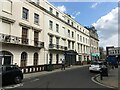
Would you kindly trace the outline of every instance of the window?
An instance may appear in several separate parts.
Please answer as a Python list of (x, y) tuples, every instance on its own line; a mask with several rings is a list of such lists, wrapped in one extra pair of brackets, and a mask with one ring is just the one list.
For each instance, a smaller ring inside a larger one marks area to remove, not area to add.
[(72, 27), (73, 26), (73, 22), (71, 22)]
[(52, 56), (53, 56), (51, 52), (49, 55), (49, 64), (52, 64)]
[(28, 44), (28, 40), (27, 38), (28, 34), (27, 36), (28, 32), (28, 29), (23, 27), (22, 28), (22, 44)]
[(77, 34), (77, 38), (79, 42), (79, 34)]
[(83, 48), (85, 54), (85, 45), (83, 45)]
[(70, 41), (68, 41), (68, 48), (70, 48)]
[(74, 38), (74, 32), (72, 32), (72, 38)]
[(120, 53), (118, 49), (118, 55)]
[(34, 60), (33, 65), (36, 65), (34, 66), (38, 65), (38, 53), (34, 53)]
[(78, 53), (79, 51), (80, 48), (79, 47), (79, 42), (78, 45)]
[(68, 18), (68, 24), (70, 24), (70, 20)]
[(60, 63), (59, 62), (59, 54), (56, 54), (56, 64)]
[(59, 39), (60, 38), (56, 37), (56, 45), (59, 45)]
[(70, 37), (70, 30), (68, 30), (68, 37)]
[(26, 20), (28, 20), (29, 10), (23, 7), (23, 11), (22, 18)]
[(82, 36), (80, 36), (80, 40), (82, 43)]
[(39, 24), (39, 15), (35, 13), (34, 14), (34, 22), (35, 24)]
[(59, 26), (60, 25), (56, 24), (56, 32), (59, 32)]
[(53, 27), (53, 23), (50, 19), (49, 24), (49, 29), (51, 29), (52, 31)]
[(38, 42), (39, 34), (37, 31), (34, 31), (34, 45), (37, 46), (38, 46)]
[(53, 9), (50, 7), (49, 9), (50, 13), (53, 13)]
[(27, 63), (27, 53), (26, 52), (22, 52), (21, 57), (21, 67), (25, 67)]
[(56, 48), (59, 49), (59, 39), (60, 38), (56, 37)]
[(57, 12), (56, 11), (56, 16), (59, 17), (59, 13)]
[(86, 45), (87, 43), (87, 37), (86, 39)]
[(82, 43), (81, 45), (81, 54), (83, 49), (82, 47)]
[(74, 42), (72, 42), (72, 49), (74, 49)]
[(83, 42), (85, 42), (84, 37), (83, 38)]
[(53, 40), (53, 36), (49, 36), (49, 43), (52, 44)]

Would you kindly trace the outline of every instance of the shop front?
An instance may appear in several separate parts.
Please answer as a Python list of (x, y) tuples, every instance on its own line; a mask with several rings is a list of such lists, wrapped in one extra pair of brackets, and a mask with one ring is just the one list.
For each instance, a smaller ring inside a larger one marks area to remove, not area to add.
[(76, 58), (77, 52), (73, 50), (69, 50), (64, 52), (65, 57), (65, 61), (66, 65), (70, 66), (71, 65), (75, 65), (76, 63)]
[(99, 60), (99, 53), (92, 53), (91, 56), (91, 60), (94, 61)]

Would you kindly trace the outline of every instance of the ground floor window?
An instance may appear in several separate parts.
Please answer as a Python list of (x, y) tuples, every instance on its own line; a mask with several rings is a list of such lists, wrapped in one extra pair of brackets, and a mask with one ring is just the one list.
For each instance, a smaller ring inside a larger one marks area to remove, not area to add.
[(50, 53), (49, 56), (49, 64), (52, 64), (52, 53)]
[(38, 65), (38, 53), (34, 53), (34, 65)]
[(13, 63), (13, 54), (11, 52), (5, 51), (1, 51), (0, 54), (0, 64), (3, 65), (9, 65)]
[(25, 67), (27, 63), (27, 53), (26, 52), (22, 52), (21, 57), (21, 67)]
[(79, 61), (82, 61), (82, 55), (79, 55), (78, 58)]
[(60, 63), (59, 62), (59, 54), (56, 54), (56, 64)]

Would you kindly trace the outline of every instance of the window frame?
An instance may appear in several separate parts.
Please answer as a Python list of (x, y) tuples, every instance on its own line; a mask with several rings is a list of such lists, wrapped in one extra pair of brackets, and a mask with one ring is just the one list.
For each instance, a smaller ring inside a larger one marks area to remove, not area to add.
[(34, 24), (40, 25), (39, 24), (39, 14), (35, 13), (34, 14)]
[(24, 7), (22, 7), (22, 19), (27, 20), (29, 20), (29, 9), (28, 9)]

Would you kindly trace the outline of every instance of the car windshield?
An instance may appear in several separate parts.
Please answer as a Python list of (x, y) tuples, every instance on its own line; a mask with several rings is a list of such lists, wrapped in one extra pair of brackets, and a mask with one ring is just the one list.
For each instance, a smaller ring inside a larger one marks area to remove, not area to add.
[(92, 65), (102, 65), (102, 63), (100, 62), (93, 62)]

